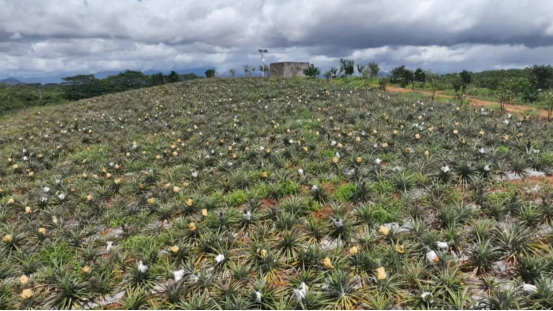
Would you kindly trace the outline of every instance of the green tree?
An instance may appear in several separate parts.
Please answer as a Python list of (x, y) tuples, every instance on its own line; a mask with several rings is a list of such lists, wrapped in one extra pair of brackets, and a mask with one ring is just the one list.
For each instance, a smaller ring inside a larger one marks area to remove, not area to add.
[(329, 71), (331, 72), (332, 76), (333, 77), (337, 77), (339, 69), (338, 71), (338, 68), (334, 67), (331, 67)]
[(506, 110), (506, 105), (512, 104), (515, 102), (516, 96), (516, 82), (512, 80), (514, 79), (510, 79), (502, 82), (500, 86), (496, 92), (496, 95), (500, 104), (500, 109), (503, 114)]
[(313, 64), (309, 64), (311, 65), (307, 68), (303, 69), (304, 76), (305, 75), (309, 77), (314, 78), (315, 78), (319, 76), (321, 72), (320, 68), (314, 66), (316, 65)]
[(463, 70), (460, 74), (461, 81), (465, 87), (465, 90), (467, 86), (471, 84), (472, 80), (472, 73), (465, 70)]
[(390, 72), (390, 82), (396, 84), (401, 84), (404, 78), (404, 71), (406, 70), (404, 65), (402, 65), (392, 69)]
[(78, 75), (76, 76), (63, 78), (63, 98), (70, 100), (76, 100), (98, 96), (103, 95), (105, 92), (101, 82), (92, 75)]
[(193, 73), (187, 73), (189, 74), (184, 74), (180, 75), (181, 80), (190, 80), (201, 79), (202, 77)]
[(119, 74), (110, 76), (102, 80), (103, 83), (107, 89), (107, 92), (112, 93), (117, 92), (121, 92), (133, 89), (138, 89), (144, 87), (148, 85), (150, 81), (150, 77), (139, 71), (127, 70)]
[(174, 71), (171, 71), (169, 75), (167, 77), (167, 81), (170, 83), (178, 82), (180, 81), (180, 77), (178, 73)]
[(362, 66), (361, 64), (357, 64), (357, 68), (358, 74), (362, 75), (364, 77), (363, 71), (364, 73), (366, 66)]
[(387, 85), (389, 80), (387, 79), (389, 78), (383, 78), (379, 80), (379, 89), (385, 92), (386, 90)]
[(155, 73), (157, 74), (152, 74), (150, 77), (150, 85), (153, 86), (163, 85), (165, 82), (165, 76), (161, 73)]
[(268, 65), (259, 65), (259, 71), (264, 73), (267, 77), (268, 76), (270, 69)]
[(514, 80), (514, 89), (516, 97), (525, 102), (536, 102), (539, 98), (539, 91), (534, 83), (528, 78), (522, 77)]
[(340, 72), (344, 72), (345, 76), (347, 77), (353, 75), (355, 69), (354, 64), (354, 60), (342, 59), (340, 59)]
[(215, 69), (209, 69), (205, 71), (205, 74), (206, 78), (211, 78), (215, 77), (215, 73), (216, 73)]
[(436, 100), (435, 99), (436, 92), (441, 89), (442, 89), (443, 85), (443, 78), (436, 74), (433, 74), (429, 72), (426, 74), (428, 78), (427, 79), (429, 80), (432, 92), (432, 101)]
[(245, 76), (250, 77), (252, 74), (252, 67), (249, 65), (243, 65), (243, 68)]
[(235, 77), (236, 73), (236, 70), (232, 68), (229, 70), (229, 74), (231, 77)]
[(425, 71), (418, 67), (414, 73), (414, 77), (415, 81), (416, 81), (422, 84), (423, 89), (424, 88), (426, 80), (426, 75)]
[(408, 85), (414, 81), (414, 74), (412, 70), (406, 69), (404, 65), (392, 69), (391, 73), (390, 82), (397, 84), (404, 88)]
[(380, 70), (378, 63), (374, 62), (370, 62), (368, 65), (369, 70), (370, 74), (371, 77), (374, 78), (378, 77)]
[(553, 68), (549, 65), (535, 65), (529, 69), (530, 73), (533, 80), (535, 84), (535, 89), (548, 90), (553, 86)]
[(553, 92), (548, 91), (550, 92), (542, 92), (540, 95), (540, 99), (539, 106), (546, 109), (547, 111), (547, 120), (551, 122), (551, 117), (553, 114)]
[(331, 70), (327, 70), (329, 71), (326, 71), (323, 75), (327, 81), (329, 81), (333, 74)]
[(465, 89), (465, 87), (459, 74), (455, 74), (455, 75), (449, 77), (449, 81), (451, 85), (451, 86), (454, 90), (457, 98), (461, 101), (462, 101)]
[(415, 85), (414, 84), (415, 80), (414, 77), (414, 73), (412, 70), (406, 69), (405, 68), (404, 75), (404, 82), (402, 85), (402, 87), (406, 87), (407, 85), (412, 84), (412, 89), (414, 90)]

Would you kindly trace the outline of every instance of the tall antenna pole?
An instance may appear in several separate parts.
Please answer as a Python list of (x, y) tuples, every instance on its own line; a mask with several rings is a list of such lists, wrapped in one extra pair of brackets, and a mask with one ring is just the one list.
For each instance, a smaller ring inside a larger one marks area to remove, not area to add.
[(261, 72), (263, 78), (264, 76), (265, 63), (264, 54), (269, 52), (268, 51), (267, 49), (258, 49), (259, 54), (260, 52), (262, 64), (262, 68)]

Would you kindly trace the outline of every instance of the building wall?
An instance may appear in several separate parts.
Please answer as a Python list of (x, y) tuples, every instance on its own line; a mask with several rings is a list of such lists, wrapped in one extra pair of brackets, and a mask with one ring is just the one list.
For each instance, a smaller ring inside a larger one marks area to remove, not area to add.
[(275, 73), (273, 74), (280, 77), (293, 77), (292, 70), (293, 66), (298, 66), (301, 68), (300, 69), (296, 75), (296, 77), (301, 77), (305, 76), (303, 73), (303, 69), (309, 67), (309, 63), (307, 62), (281, 62), (277, 63), (271, 63), (270, 66), (271, 73)]

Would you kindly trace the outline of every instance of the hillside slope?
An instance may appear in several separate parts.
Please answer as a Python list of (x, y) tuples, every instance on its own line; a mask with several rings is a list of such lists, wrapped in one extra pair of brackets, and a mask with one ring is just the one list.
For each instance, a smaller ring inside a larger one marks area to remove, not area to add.
[(0, 79), (0, 85), (4, 84), (9, 85), (25, 84), (24, 83), (24, 82), (18, 80), (13, 78), (8, 78), (4, 79)]
[[(264, 309), (469, 308), (478, 305), (493, 309), (514, 307), (496, 302), (508, 287), (520, 308), (551, 308), (551, 301), (547, 289), (536, 291), (551, 279), (549, 222), (553, 219), (553, 203), (550, 184), (524, 180), (511, 184), (508, 179), (529, 174), (542, 175), (553, 168), (552, 125), (451, 104), (415, 102), (404, 94), (393, 95), (306, 80), (208, 79), (125, 92), (56, 106), (30, 109), (0, 121), (0, 308), (63, 308)], [(506, 286), (490, 284), (490, 276)]]

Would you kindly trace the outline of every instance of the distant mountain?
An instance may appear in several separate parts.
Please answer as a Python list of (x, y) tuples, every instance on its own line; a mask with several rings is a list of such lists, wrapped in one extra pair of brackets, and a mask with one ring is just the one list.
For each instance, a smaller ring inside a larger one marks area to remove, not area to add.
[(8, 78), (0, 80), (0, 84), (14, 85), (21, 84), (25, 84), (25, 83), (17, 79), (13, 78)]
[(20, 78), (18, 77), (17, 79), (24, 82), (25, 83), (29, 84), (38, 83), (44, 84), (53, 83), (61, 83), (62, 81), (61, 77), (53, 76), (49, 76), (51, 77), (39, 77)]

